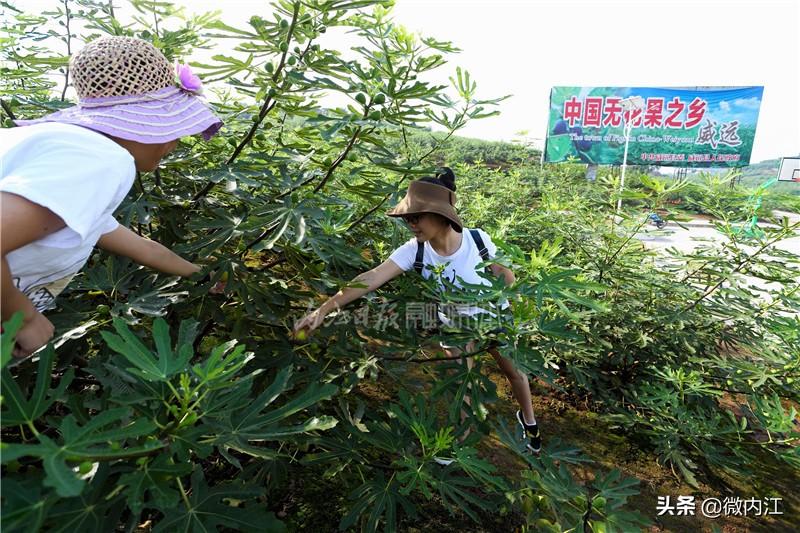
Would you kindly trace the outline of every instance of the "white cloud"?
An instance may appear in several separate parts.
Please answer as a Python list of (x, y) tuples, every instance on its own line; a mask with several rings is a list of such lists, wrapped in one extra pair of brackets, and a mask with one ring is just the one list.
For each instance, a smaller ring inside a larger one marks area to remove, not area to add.
[(734, 106), (741, 107), (747, 109), (755, 110), (759, 108), (761, 103), (759, 99), (755, 97), (745, 99), (741, 98), (734, 100)]

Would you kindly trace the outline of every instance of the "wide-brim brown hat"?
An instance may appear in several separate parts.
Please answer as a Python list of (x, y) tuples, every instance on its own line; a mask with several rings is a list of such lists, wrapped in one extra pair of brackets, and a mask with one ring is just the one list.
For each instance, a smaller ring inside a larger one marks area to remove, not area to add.
[(387, 216), (400, 217), (407, 215), (429, 213), (436, 213), (446, 218), (457, 225), (456, 231), (461, 232), (463, 228), (463, 224), (455, 209), (456, 196), (455, 192), (446, 187), (422, 181), (412, 181), (409, 186), (406, 194), (400, 203), (387, 212)]

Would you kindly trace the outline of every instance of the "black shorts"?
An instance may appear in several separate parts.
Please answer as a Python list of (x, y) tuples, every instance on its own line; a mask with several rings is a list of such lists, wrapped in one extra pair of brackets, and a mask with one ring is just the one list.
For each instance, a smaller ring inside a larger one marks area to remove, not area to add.
[[(502, 333), (509, 333), (508, 328), (504, 326), (500, 326), (491, 330), (486, 333), (491, 334), (498, 335)], [(508, 344), (507, 342), (502, 342), (493, 338), (489, 343), (488, 348), (494, 348), (504, 346)]]
[[(501, 326), (490, 330), (486, 333), (489, 335), (497, 335), (501, 333), (507, 333), (509, 332), (508, 328), (504, 326)], [(508, 345), (508, 343), (499, 341), (495, 339), (492, 339), (487, 346), (487, 348), (495, 348)], [(451, 345), (444, 341), (440, 341), (440, 346), (445, 349), (455, 348), (459, 348), (463, 349), (463, 346)]]

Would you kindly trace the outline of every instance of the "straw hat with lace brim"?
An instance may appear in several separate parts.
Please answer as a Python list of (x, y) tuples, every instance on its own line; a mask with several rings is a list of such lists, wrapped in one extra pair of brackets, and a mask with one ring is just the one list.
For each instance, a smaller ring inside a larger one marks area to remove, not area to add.
[(51, 122), (72, 124), (123, 139), (149, 144), (166, 143), (188, 135), (202, 134), (206, 141), (220, 129), (222, 122), (199, 96), (202, 88), (199, 78), (193, 74), (187, 65), (172, 65), (162, 52), (148, 42), (132, 37), (112, 36), (97, 39), (89, 43), (70, 59), (70, 72), (78, 97), (77, 105), (34, 120), (15, 120), (16, 124), (22, 126)]
[(409, 186), (406, 194), (399, 204), (387, 212), (387, 216), (398, 217), (415, 214), (434, 213), (443, 216), (456, 225), (456, 231), (461, 232), (463, 228), (463, 224), (455, 209), (456, 196), (455, 192), (446, 187), (439, 185), (422, 181), (412, 181)]

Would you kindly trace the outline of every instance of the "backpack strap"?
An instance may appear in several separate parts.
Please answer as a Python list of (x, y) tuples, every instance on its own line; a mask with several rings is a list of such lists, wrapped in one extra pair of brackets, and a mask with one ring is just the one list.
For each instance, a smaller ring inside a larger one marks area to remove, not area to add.
[[(479, 251), (479, 253), (484, 262), (490, 259), (488, 251), (478, 230), (476, 229), (469, 229), (470, 233)], [(489, 266), (485, 267), (486, 272), (491, 272)]]
[(414, 268), (417, 273), (421, 275), (424, 267), (423, 261), (424, 249), (424, 243), (418, 241), (418, 246), (417, 250), (414, 264)]
[(485, 261), (489, 261), (489, 254), (480, 234), (477, 229), (469, 229), (470, 233), (473, 239), (479, 250), (481, 258)]

